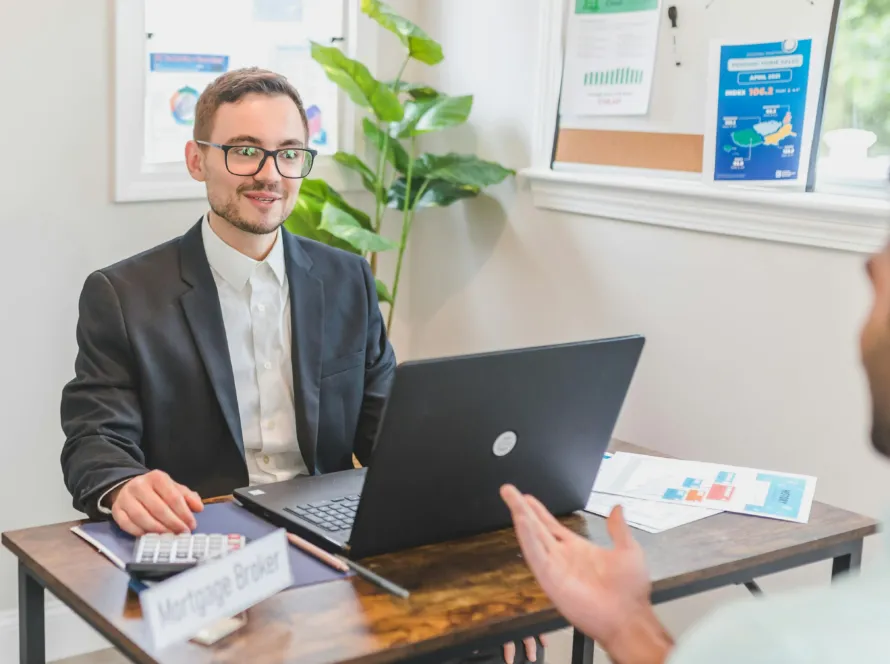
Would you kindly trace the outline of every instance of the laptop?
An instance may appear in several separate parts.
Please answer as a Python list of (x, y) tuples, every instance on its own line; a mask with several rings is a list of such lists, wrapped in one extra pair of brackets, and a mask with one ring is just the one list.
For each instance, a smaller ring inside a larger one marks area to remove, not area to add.
[(398, 365), (368, 467), (236, 489), (234, 496), (248, 510), (335, 553), (357, 559), (470, 536), (512, 526), (510, 515), (498, 492), (503, 483), (510, 483), (535, 496), (555, 515), (566, 515), (585, 507), (642, 352), (644, 337), (633, 336), (407, 362)]

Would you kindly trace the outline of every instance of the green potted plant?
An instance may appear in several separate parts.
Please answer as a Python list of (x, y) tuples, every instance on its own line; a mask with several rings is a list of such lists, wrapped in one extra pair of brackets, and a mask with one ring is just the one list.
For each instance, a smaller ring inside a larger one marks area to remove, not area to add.
[[(391, 329), (405, 252), (416, 211), (426, 208), (448, 206), (459, 200), (477, 196), (484, 188), (499, 183), (515, 172), (498, 164), (465, 154), (418, 154), (418, 139), (428, 133), (441, 131), (466, 123), (474, 101), (472, 95), (450, 96), (425, 85), (401, 80), (405, 69), (411, 59), (433, 66), (444, 60), (441, 46), (416, 25), (395, 13), (389, 6), (378, 0), (361, 0), (361, 11), (400, 39), (406, 50), (405, 58), (395, 79), (384, 82), (374, 77), (365, 65), (348, 57), (338, 48), (311, 42), (311, 56), (360, 109), (368, 114), (363, 120), (363, 136), (375, 155), (373, 169), (356, 154), (338, 152), (333, 156), (336, 162), (358, 174), (363, 185), (374, 197), (374, 209), (369, 213), (350, 205), (344, 197), (322, 180), (307, 178), (303, 183), (295, 209), (285, 223), (290, 231), (367, 257), (375, 276), (379, 301), (390, 304), (386, 328)], [(378, 276), (378, 252), (398, 251), (391, 289)], [(395, 241), (380, 233), (386, 209), (398, 210), (401, 217), (401, 233)]]

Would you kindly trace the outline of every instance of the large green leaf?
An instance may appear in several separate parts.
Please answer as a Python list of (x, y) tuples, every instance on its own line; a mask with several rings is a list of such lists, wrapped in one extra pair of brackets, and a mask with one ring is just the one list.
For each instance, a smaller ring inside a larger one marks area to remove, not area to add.
[(433, 88), (424, 84), (412, 83), (401, 81), (397, 82), (393, 81), (386, 84), (397, 93), (408, 93), (414, 100), (424, 99), (428, 99), (440, 96), (440, 92)]
[(391, 305), (393, 302), (392, 296), (389, 290), (385, 284), (379, 279), (375, 279), (376, 285), (376, 290), (378, 301), (387, 303)]
[(354, 103), (364, 109), (373, 111), (378, 119), (385, 122), (395, 122), (402, 119), (404, 110), (398, 96), (386, 84), (376, 80), (362, 63), (349, 58), (337, 47), (327, 47), (311, 41), (311, 56), (324, 68), (329, 79), (335, 83), (346, 92)]
[(430, 65), (435, 65), (443, 60), (442, 47), (415, 24), (399, 15), (389, 6), (379, 0), (362, 0), (361, 10), (384, 28), (396, 34), (402, 43), (407, 47), (412, 58)]
[(366, 164), (355, 155), (339, 151), (332, 156), (336, 162), (356, 172), (361, 176), (364, 187), (373, 194), (376, 190), (377, 182), (376, 176)]
[(345, 211), (358, 220), (363, 227), (370, 230), (373, 228), (370, 217), (365, 213), (353, 207), (346, 202), (339, 193), (322, 180), (316, 179), (304, 179), (300, 190), (300, 194), (298, 200), (305, 198), (314, 200), (320, 214), (324, 203), (328, 202)]
[[(457, 184), (443, 180), (428, 180), (422, 195), (418, 201), (417, 195), (425, 181), (417, 178), (412, 178), (411, 207), (419, 209), (430, 207), (446, 207), (461, 199), (474, 197), (479, 194), (480, 189), (474, 186)], [(387, 204), (389, 208), (404, 209), (406, 189), (406, 181), (405, 177), (400, 177), (393, 184), (387, 193)]]
[(365, 136), (371, 144), (375, 146), (378, 151), (382, 149), (385, 139), (387, 144), (387, 159), (398, 171), (402, 173), (406, 172), (410, 161), (408, 153), (397, 139), (393, 137), (387, 137), (372, 120), (367, 117), (363, 119), (363, 131)]
[(371, 230), (364, 228), (352, 215), (327, 201), (323, 207), (319, 229), (328, 232), (333, 236), (346, 242), (356, 249), (362, 252), (380, 252), (395, 249), (398, 245)]
[(321, 180), (313, 179), (306, 179), (302, 182), (299, 196), (294, 209), (285, 222), (285, 227), (292, 233), (357, 254), (363, 253), (349, 243), (333, 235), (321, 227), (323, 209), (326, 204), (332, 205), (347, 213), (368, 231), (373, 227), (367, 214), (350, 206), (338, 193)]
[(445, 180), (456, 184), (469, 185), (482, 188), (502, 182), (507, 176), (515, 174), (515, 171), (506, 168), (494, 162), (484, 161), (473, 155), (464, 155), (452, 153), (442, 155), (424, 154), (414, 162), (413, 174), (421, 178), (429, 178), (437, 180)]
[(391, 133), (396, 136), (403, 138), (441, 130), (464, 123), (469, 116), (473, 102), (473, 95), (454, 97), (442, 95), (433, 98), (406, 102), (404, 117), (398, 124), (394, 124)]
[(316, 207), (314, 199), (308, 198), (299, 199), (294, 209), (285, 222), (285, 227), (294, 234), (314, 240), (326, 245), (331, 246), (357, 254), (361, 253), (348, 243), (319, 228), (321, 217), (321, 207)]

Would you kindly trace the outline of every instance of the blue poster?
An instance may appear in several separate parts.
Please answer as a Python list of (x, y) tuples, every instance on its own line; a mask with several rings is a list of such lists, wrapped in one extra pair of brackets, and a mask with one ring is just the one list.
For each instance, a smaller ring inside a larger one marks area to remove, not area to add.
[(741, 181), (794, 181), (799, 179), (801, 143), (805, 117), (812, 39), (758, 44), (721, 46), (720, 53), (719, 96), (717, 108), (717, 128), (714, 179)]

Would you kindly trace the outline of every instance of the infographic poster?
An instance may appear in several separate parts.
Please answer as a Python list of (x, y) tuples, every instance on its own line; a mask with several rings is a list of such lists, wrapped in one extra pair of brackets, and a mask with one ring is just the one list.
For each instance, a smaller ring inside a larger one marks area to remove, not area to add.
[(717, 109), (713, 175), (713, 181), (774, 181), (797, 182), (802, 178), (801, 155), (804, 142), (812, 47), (812, 39), (784, 41), (741, 45), (721, 45), (719, 49), (719, 76), (710, 78), (716, 85)]
[(648, 113), (653, 82), (660, 21), (661, 0), (575, 0), (575, 8), (568, 20), (560, 112), (569, 116), (617, 116), (644, 115)]
[(225, 55), (182, 53), (150, 53), (146, 90), (144, 149), (145, 162), (150, 164), (175, 163), (184, 160), (185, 145), (192, 137), (196, 106), (199, 96), (210, 83), (229, 69), (229, 56)]

